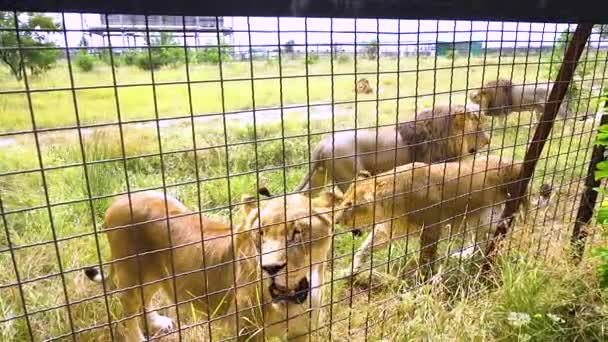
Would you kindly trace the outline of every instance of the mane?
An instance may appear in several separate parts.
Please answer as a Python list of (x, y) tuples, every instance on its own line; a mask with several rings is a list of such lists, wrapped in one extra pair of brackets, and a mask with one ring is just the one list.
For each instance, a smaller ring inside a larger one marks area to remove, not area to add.
[(414, 156), (412, 161), (430, 163), (442, 162), (459, 159), (460, 155), (460, 151), (452, 141), (462, 135), (463, 129), (461, 122), (457, 119), (457, 115), (464, 115), (466, 122), (468, 113), (465, 107), (460, 105), (455, 105), (451, 106), (437, 106), (432, 109), (426, 109), (418, 112), (416, 120), (404, 122), (398, 125), (397, 129), (404, 143), (410, 146), (410, 152)]
[(512, 110), (513, 103), (512, 94), (512, 90), (513, 84), (510, 80), (502, 79), (497, 79), (499, 80), (487, 82), (483, 89), (486, 90), (491, 89), (490, 93), (492, 94), (489, 99), (487, 113), (490, 115), (504, 115), (509, 114)]

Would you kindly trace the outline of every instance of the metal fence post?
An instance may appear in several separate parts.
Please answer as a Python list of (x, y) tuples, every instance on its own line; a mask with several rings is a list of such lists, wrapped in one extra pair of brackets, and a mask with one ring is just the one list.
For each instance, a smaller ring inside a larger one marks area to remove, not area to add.
[[(593, 149), (591, 158), (589, 164), (587, 176), (585, 182), (585, 190), (582, 194), (571, 238), (572, 256), (577, 264), (580, 260), (585, 250), (585, 240), (589, 233), (585, 228), (592, 218), (598, 196), (598, 192), (593, 189), (600, 185), (600, 180), (595, 180), (594, 175), (597, 164), (604, 159), (605, 146), (601, 145), (595, 145)], [(605, 113), (601, 116), (600, 125), (608, 124), (608, 115)], [(604, 104), (604, 110), (608, 110), (608, 100)]]
[(542, 116), (538, 124), (531, 142), (526, 152), (522, 170), (518, 181), (509, 184), (511, 197), (509, 201), (507, 201), (499, 223), (493, 237), (489, 242), (486, 251), (488, 258), (483, 267), (486, 271), (494, 254), (496, 249), (496, 245), (502, 240), (507, 233), (513, 222), (514, 216), (518, 209), (522, 198), (525, 194), (530, 180), (534, 172), (536, 164), (541, 154), (547, 138), (553, 127), (555, 118), (565, 96), (567, 90), (571, 82), (577, 65), (593, 28), (593, 24), (587, 23), (583, 23), (578, 25), (568, 46), (565, 55), (555, 82), (553, 86)]

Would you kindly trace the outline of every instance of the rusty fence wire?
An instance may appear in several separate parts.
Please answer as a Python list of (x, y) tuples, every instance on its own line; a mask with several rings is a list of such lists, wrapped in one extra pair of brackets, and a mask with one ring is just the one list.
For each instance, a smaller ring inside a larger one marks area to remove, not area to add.
[[(0, 12), (0, 265), (0, 336), (2, 340), (136, 340), (144, 336), (155, 339), (222, 340), (284, 336), (312, 340), (384, 339), (405, 314), (397, 306), (405, 293), (424, 284), (442, 282), (450, 291), (461, 293), (478, 273), (483, 250), (509, 196), (507, 186), (517, 180), (527, 148), (542, 113), (576, 25), (552, 23), (422, 20), (148, 16), (91, 13), (30, 13)], [(606, 92), (607, 32), (599, 25), (588, 40), (527, 191), (521, 213), (498, 252), (506, 258), (550, 259), (555, 246), (569, 241), (602, 111), (601, 95)]]

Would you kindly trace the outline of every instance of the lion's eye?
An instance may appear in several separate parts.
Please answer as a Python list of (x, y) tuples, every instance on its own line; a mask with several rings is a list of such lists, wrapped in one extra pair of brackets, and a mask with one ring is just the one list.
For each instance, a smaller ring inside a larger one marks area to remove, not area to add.
[(262, 229), (259, 229), (258, 232), (259, 235), (262, 236), (263, 236), (264, 233)]

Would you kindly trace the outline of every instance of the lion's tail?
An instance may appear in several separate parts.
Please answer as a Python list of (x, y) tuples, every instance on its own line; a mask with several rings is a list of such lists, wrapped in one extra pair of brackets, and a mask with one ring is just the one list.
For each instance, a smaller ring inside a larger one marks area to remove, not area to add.
[(104, 281), (106, 279), (102, 274), (102, 273), (99, 268), (100, 267), (90, 267), (83, 270), (85, 274), (91, 281), (100, 283)]
[(310, 190), (311, 186), (311, 180), (315, 172), (323, 167), (323, 144), (318, 144), (315, 148), (312, 153), (311, 159), (312, 163), (311, 167), (308, 169), (306, 174), (300, 184), (296, 187), (294, 191), (298, 192), (299, 191), (305, 191)]

